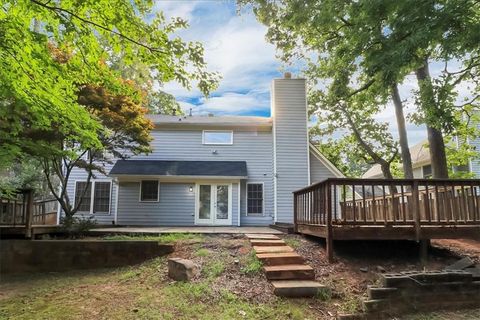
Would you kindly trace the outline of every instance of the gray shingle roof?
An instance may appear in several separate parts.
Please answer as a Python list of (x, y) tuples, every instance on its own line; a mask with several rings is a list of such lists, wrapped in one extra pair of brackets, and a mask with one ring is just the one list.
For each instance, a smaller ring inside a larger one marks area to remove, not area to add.
[(155, 176), (217, 176), (240, 177), (247, 177), (247, 167), (245, 161), (176, 161), (154, 160), (118, 160), (110, 171), (109, 175), (113, 176), (120, 175), (135, 175), (146, 176), (150, 175)]
[(272, 118), (268, 117), (246, 116), (180, 116), (158, 115), (146, 115), (155, 125), (200, 125), (223, 126), (263, 126), (272, 127)]

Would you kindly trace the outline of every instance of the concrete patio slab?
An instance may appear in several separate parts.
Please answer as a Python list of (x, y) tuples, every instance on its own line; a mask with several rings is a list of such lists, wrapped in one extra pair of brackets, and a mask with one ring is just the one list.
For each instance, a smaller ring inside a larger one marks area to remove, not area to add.
[(282, 232), (268, 227), (228, 227), (196, 226), (191, 227), (119, 227), (97, 228), (90, 230), (91, 234), (120, 233), (142, 233), (146, 234), (179, 233), (191, 233), (214, 234), (282, 234)]

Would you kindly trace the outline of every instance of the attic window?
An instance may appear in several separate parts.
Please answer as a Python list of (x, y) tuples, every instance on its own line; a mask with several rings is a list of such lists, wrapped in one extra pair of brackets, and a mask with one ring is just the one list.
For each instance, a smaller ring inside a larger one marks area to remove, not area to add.
[(209, 131), (205, 130), (204, 132), (203, 130), (203, 144), (208, 145), (232, 145), (233, 143), (233, 131), (229, 130), (225, 131)]

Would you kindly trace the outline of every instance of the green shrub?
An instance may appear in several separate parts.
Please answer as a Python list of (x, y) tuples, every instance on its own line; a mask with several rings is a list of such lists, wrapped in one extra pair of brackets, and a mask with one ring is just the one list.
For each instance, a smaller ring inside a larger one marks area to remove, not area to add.
[(62, 231), (66, 233), (69, 237), (74, 238), (84, 237), (90, 229), (94, 228), (96, 224), (96, 220), (92, 217), (85, 218), (71, 217), (61, 217), (60, 223), (62, 227)]

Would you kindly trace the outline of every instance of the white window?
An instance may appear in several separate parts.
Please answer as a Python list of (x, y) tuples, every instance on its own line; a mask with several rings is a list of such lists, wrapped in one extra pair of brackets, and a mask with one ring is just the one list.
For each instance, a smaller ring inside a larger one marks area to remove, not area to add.
[(157, 180), (142, 180), (140, 186), (140, 201), (143, 202), (158, 202), (159, 200), (159, 181)]
[(99, 214), (110, 214), (111, 185), (111, 181), (90, 181), (87, 185), (87, 181), (76, 181), (75, 190), (75, 206), (80, 202), (78, 212), (82, 213)]
[(216, 130), (218, 131), (213, 131), (204, 130), (203, 133), (203, 144), (214, 145), (232, 145), (233, 143), (233, 131), (229, 130), (223, 131)]
[(264, 204), (264, 196), (263, 187), (264, 187), (263, 183), (247, 183), (247, 214), (263, 214)]

